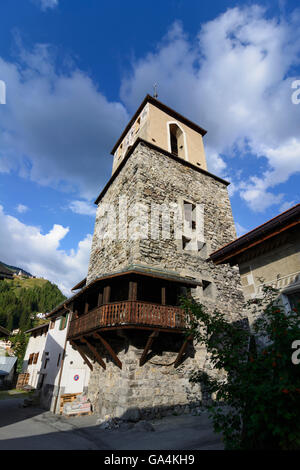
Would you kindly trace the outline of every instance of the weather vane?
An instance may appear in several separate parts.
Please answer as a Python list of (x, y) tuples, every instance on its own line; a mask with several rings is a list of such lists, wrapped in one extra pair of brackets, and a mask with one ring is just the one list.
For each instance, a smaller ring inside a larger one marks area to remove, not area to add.
[(156, 100), (158, 98), (157, 87), (158, 86), (157, 83), (154, 83), (153, 87), (154, 89), (154, 94), (153, 96)]

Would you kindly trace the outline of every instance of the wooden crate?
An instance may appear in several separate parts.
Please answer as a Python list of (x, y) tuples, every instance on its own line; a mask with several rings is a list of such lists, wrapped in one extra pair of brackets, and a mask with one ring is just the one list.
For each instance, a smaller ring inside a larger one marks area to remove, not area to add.
[(28, 385), (29, 379), (30, 374), (28, 373), (22, 373), (18, 375), (17, 383), (16, 385), (16, 389), (21, 389), (26, 385)]
[(66, 418), (75, 417), (84, 416), (88, 416), (92, 415), (92, 411), (83, 411), (81, 412), (76, 412), (64, 415)]
[(77, 396), (81, 394), (82, 393), (76, 393), (72, 394), (62, 394), (60, 398), (60, 414), (64, 413), (63, 412), (63, 407), (65, 403), (69, 403), (74, 401), (77, 397)]

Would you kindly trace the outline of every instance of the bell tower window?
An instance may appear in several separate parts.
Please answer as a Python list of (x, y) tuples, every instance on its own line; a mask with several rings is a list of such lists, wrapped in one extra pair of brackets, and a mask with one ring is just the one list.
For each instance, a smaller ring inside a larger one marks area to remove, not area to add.
[(184, 138), (184, 134), (180, 127), (175, 123), (171, 123), (173, 124), (169, 124), (170, 147), (170, 152), (174, 155), (184, 158), (185, 158)]

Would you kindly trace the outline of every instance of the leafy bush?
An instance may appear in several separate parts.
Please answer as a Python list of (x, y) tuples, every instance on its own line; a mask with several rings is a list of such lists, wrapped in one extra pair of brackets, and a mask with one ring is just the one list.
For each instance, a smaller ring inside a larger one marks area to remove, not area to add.
[(191, 382), (200, 383), (203, 390), (207, 392), (211, 398), (204, 406), (210, 414), (216, 432), (222, 433), (226, 449), (300, 449), (300, 365), (293, 364), (291, 358), (294, 351), (291, 346), (295, 340), (300, 340), (300, 305), (287, 314), (276, 302), (277, 293), (275, 289), (265, 286), (263, 299), (256, 301), (256, 310), (261, 313), (254, 323), (251, 333), (246, 321), (232, 322), (228, 321), (223, 313), (217, 311), (209, 312), (204, 306), (189, 299), (182, 299), (182, 305), (187, 315), (190, 325), (187, 335), (193, 333), (195, 341), (206, 347), (213, 368), (219, 372), (216, 376), (208, 375), (204, 370), (195, 370), (190, 377)]

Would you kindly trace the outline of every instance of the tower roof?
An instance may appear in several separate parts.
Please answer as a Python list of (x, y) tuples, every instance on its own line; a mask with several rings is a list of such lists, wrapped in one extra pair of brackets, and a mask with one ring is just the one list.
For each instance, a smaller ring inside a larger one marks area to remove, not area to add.
[(190, 120), (166, 105), (155, 98), (148, 94), (147, 94), (143, 101), (127, 125), (119, 138), (112, 149), (111, 154), (113, 155), (121, 142), (124, 138), (131, 127), (147, 103), (150, 103), (166, 113), (181, 122), (185, 124), (203, 136), (207, 133), (207, 131)]

